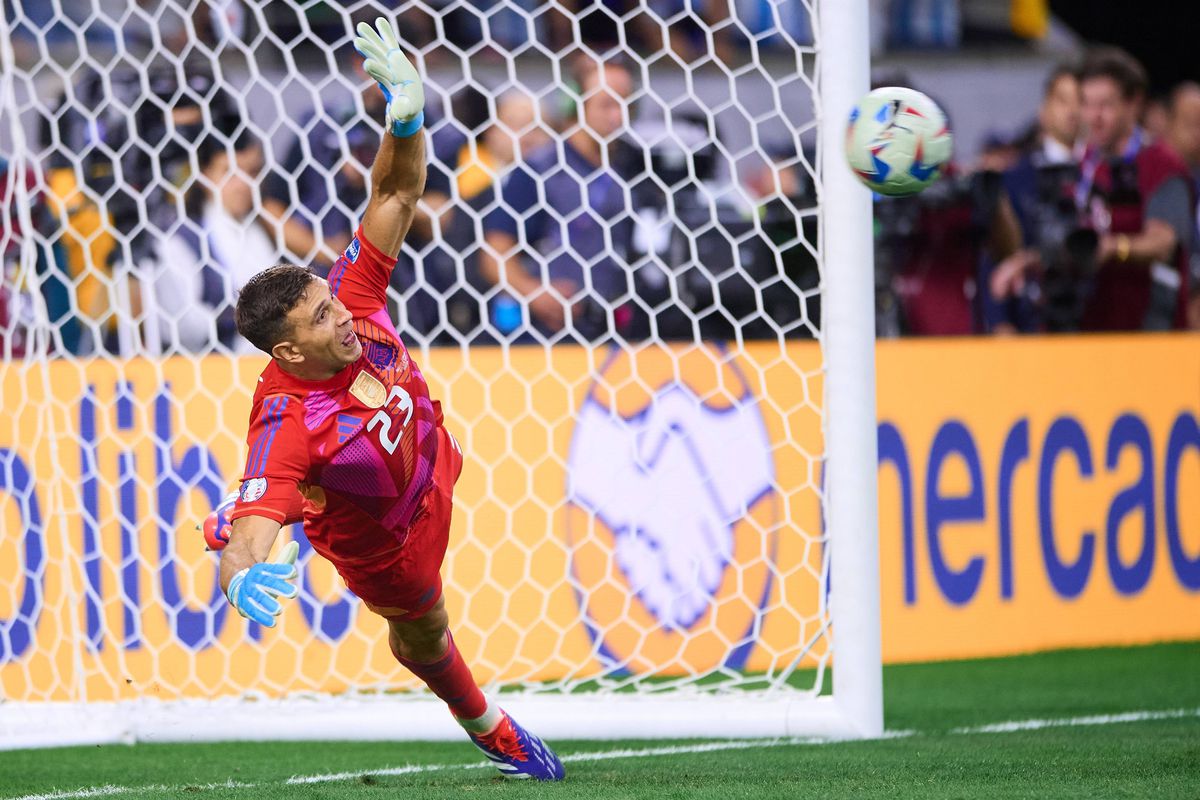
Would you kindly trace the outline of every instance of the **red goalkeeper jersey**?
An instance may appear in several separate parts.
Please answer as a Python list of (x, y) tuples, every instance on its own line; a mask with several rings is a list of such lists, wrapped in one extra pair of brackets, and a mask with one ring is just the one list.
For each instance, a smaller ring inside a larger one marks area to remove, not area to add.
[(326, 381), (302, 380), (280, 369), (273, 360), (261, 374), (253, 399), (248, 436), (248, 453), (241, 491), (231, 518), (257, 514), (286, 524), (303, 516), (306, 532), (315, 550), (336, 564), (357, 565), (398, 549), (426, 492), (430, 489), (438, 448), (437, 430), (442, 421), (440, 405), (430, 399), (427, 384), (399, 337), (387, 312), (385, 291), (395, 263), (366, 239), (360, 226), (353, 241), (332, 268), (329, 277), (330, 288), (351, 313), (363, 350), (359, 359)]

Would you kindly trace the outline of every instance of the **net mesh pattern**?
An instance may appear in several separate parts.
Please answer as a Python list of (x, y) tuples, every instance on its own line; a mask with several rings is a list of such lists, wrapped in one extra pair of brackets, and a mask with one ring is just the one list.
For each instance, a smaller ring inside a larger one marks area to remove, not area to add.
[(0, 92), (5, 204), (0, 325), (4, 418), (0, 423), (0, 684), (10, 701), (99, 701), (418, 689), (389, 655), (383, 622), (366, 612), (295, 528), (301, 547), (300, 596), (272, 631), (248, 624), (227, 607), (217, 584), (217, 562), (193, 527), (240, 477), (251, 391), (265, 360), (235, 334), (232, 310), (238, 288), (263, 266), (286, 260), (325, 270), (350, 241), (367, 199), (370, 165), (382, 129), (379, 97), (350, 46), (354, 23), (389, 15), (426, 82), (429, 183), (388, 292), (393, 314), (465, 454), (443, 580), (457, 643), (482, 683), (531, 691), (724, 691), (791, 686), (818, 693), (829, 659), (828, 562), (822, 525), (823, 410), (814, 25), (809, 1), (706, 3), (672, 0), (590, 3), (483, 0), (390, 4), (203, 0), (143, 4), (98, 0), (8, 6)]

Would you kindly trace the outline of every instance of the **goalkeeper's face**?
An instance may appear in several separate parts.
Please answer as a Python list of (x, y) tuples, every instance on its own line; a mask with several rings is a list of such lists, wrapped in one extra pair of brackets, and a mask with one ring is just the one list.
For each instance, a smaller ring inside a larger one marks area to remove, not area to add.
[(325, 280), (314, 277), (300, 302), (287, 313), (292, 333), (290, 337), (292, 347), (306, 365), (306, 371), (316, 370), (332, 374), (357, 361), (362, 352), (362, 346), (353, 329), (352, 314), (333, 293)]

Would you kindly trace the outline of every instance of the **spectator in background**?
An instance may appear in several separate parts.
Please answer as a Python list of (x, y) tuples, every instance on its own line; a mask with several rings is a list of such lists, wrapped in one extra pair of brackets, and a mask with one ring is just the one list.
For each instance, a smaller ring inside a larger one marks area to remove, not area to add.
[(1026, 275), (1041, 261), (1040, 248), (1053, 245), (1045, 239), (1060, 238), (1059, 227), (1052, 224), (1059, 216), (1075, 217), (1075, 207), (1070, 192), (1077, 175), (1077, 164), (1081, 149), (1081, 101), (1078, 78), (1075, 67), (1063, 64), (1055, 67), (1047, 78), (1035, 128), (1016, 164), (1004, 172), (1004, 189), (1021, 229), (1021, 247), (984, 272), (982, 283), (984, 291), (983, 307), (987, 328), (998, 333), (1038, 330), (1042, 325), (1035, 302), (1026, 292)]
[(978, 285), (981, 258), (998, 258), (1012, 251), (1019, 242), (1019, 229), (1008, 204), (1002, 197), (1000, 175), (992, 172), (962, 173), (950, 167), (933, 185), (914, 197), (876, 198), (876, 257), (882, 280), (890, 279), (891, 298), (886, 291), (877, 291), (877, 320), (881, 336), (894, 334), (948, 336), (985, 332), (979, 308)]
[[(1138, 122), (1148, 83), (1143, 67), (1125, 52), (1109, 47), (1092, 52), (1079, 73), (1086, 144), (1073, 185), (1065, 187), (1069, 200), (1063, 213), (1041, 215), (1058, 223), (1051, 236), (1042, 232), (1040, 253), (1011, 268), (995, 288), (1000, 295), (1007, 284), (1018, 288), (1028, 276), (1037, 275), (1040, 286), (1040, 313), (1048, 330), (1162, 330), (1181, 325), (1185, 315), (1188, 256), (1195, 226), (1194, 208), (1187, 166), (1161, 142), (1149, 142)], [(1046, 197), (1043, 204), (1063, 208), (1062, 197)], [(1042, 184), (1058, 191), (1062, 183), (1042, 180)]]
[[(1200, 83), (1186, 82), (1174, 89), (1170, 96), (1166, 143), (1184, 162), (1191, 174), (1193, 194), (1193, 201), (1200, 196)], [(1200, 330), (1200, 249), (1197, 245), (1198, 240), (1194, 237), (1190, 263), (1190, 288), (1192, 296), (1188, 306), (1187, 323), (1191, 329)], [(1195, 234), (1200, 235), (1200, 213), (1198, 213)]]
[[(264, 222), (282, 236), (283, 245), (301, 261), (329, 266), (351, 241), (354, 223), (367, 199), (366, 177), (379, 143), (378, 126), (368, 122), (383, 115), (384, 97), (360, 69), (357, 76), (364, 87), (361, 94), (366, 116), (360, 118), (356, 108), (315, 110), (300, 122), (303, 133), (293, 141), (280, 165), (269, 173), (262, 185)], [(346, 50), (347, 59), (359, 64), (361, 59), (351, 58)]]
[(1081, 163), (1075, 197), (1099, 236), (1095, 260), (1098, 270), (1084, 307), (1081, 327), (1086, 330), (1161, 330), (1182, 324), (1186, 297), (1187, 263), (1195, 222), (1188, 169), (1163, 143), (1147, 143), (1136, 120), (1149, 83), (1143, 67), (1123, 50), (1105, 49), (1094, 52), (1085, 62), (1080, 77), (1087, 144)]
[(1081, 99), (1078, 75), (1074, 66), (1064, 64), (1054, 68), (1045, 83), (1043, 100), (1038, 112), (1037, 134), (1027, 153), (1031, 161), (1039, 165), (1048, 164), (1072, 164), (1077, 162), (1082, 150), (1080, 139), (1081, 127)]
[(625, 192), (633, 168), (628, 146), (618, 139), (627, 122), (626, 101), (634, 87), (632, 72), (620, 61), (599, 63), (586, 59), (578, 63), (571, 95), (580, 98), (566, 110), (572, 122), (560, 149), (552, 144), (530, 155), (524, 164), (510, 172), (499, 193), (500, 204), (484, 219), (485, 245), (480, 261), (481, 273), (489, 284), (502, 286), (506, 293), (493, 302), (493, 323), (503, 335), (517, 329), (519, 308), (503, 306), (506, 299), (527, 307), (536, 328), (549, 337), (570, 328), (586, 338), (596, 338), (628, 324), (628, 312), (618, 307), (610, 320), (610, 310), (629, 289), (629, 277), (623, 265), (632, 228)]
[(455, 94), (451, 102), (451, 115), (444, 123), (436, 125), (431, 135), (437, 174), (430, 179), (438, 189), (474, 208), (484, 208), (492, 202), (494, 186), (502, 181), (513, 164), (551, 143), (546, 114), (539, 101), (522, 88), (507, 89), (495, 99), (494, 114), (489, 107), (489, 97), (474, 86), (469, 85)]
[(280, 262), (282, 256), (271, 237), (257, 219), (254, 188), (263, 165), (262, 145), (250, 133), (243, 133), (227, 148), (223, 137), (211, 135), (201, 142), (196, 152), (200, 171), (185, 194), (185, 214), (170, 237), (162, 242), (153, 286), (158, 330), (164, 352), (206, 353), (220, 345), (235, 352), (254, 352), (253, 346), (237, 335), (233, 314), (236, 292), (265, 264)]
[(60, 234), (56, 244), (64, 253), (67, 299), (78, 315), (78, 335), (64, 333), (64, 345), (73, 353), (116, 352), (121, 334), (131, 331), (130, 320), (140, 315), (138, 287), (129, 270), (154, 254), (159, 236), (172, 228), (177, 211), (174, 189), (189, 171), (195, 145), (210, 119), (213, 130), (229, 137), (241, 123), (235, 98), (200, 67), (190, 64), (185, 84), (180, 84), (175, 69), (142, 70), (121, 64), (102, 73), (91, 69), (80, 70), (74, 83), (65, 87), (53, 115), (43, 118), (40, 135), (47, 152), (47, 202), (57, 219)]
[[(101, 340), (113, 331), (116, 322), (109, 289), (113, 282), (112, 262), (117, 244), (109, 203), (100, 198), (117, 196), (111, 192), (120, 166), (111, 155), (127, 132), (116, 103), (104, 101), (108, 92), (132, 106), (136, 97), (136, 87), (120, 70), (106, 77), (91, 69), (82, 69), (73, 83), (64, 87), (51, 116), (44, 118), (39, 138), (49, 152), (46, 163), (47, 201), (58, 222), (59, 238), (57, 242), (65, 254), (71, 297), (82, 331), (71, 351), (77, 354), (89, 353), (103, 346)], [(89, 122), (82, 109), (97, 109), (95, 119)]]
[[(544, 115), (536, 99), (521, 89), (509, 89), (497, 99), (495, 121), (485, 127), (474, 143), (464, 142), (455, 156), (457, 197), (467, 203), (481, 207), (490, 203), (490, 189), (505, 176), (514, 163), (551, 143), (550, 135), (542, 123)], [(481, 205), (475, 201), (482, 196), (488, 197)]]
[(436, 298), (434, 343), (453, 344), (463, 341), (482, 343), (493, 340), (479, 327), (484, 311), (480, 298), (492, 285), (480, 276), (479, 263), (480, 239), (476, 226), (495, 200), (496, 188), (514, 164), (551, 141), (539, 102), (522, 89), (509, 89), (495, 99), (493, 112), (488, 96), (470, 84), (455, 94), (450, 103), (450, 114), (431, 127), (432, 149), (425, 198), (455, 198), (437, 207), (439, 235), (422, 247), (419, 266), (422, 279), (417, 289), (409, 287), (408, 298), (423, 296)]

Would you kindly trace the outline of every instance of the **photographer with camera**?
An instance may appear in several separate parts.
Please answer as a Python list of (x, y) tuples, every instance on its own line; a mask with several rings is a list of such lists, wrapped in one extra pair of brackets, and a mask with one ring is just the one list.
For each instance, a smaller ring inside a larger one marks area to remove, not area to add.
[(1076, 199), (1098, 233), (1094, 294), (1084, 309), (1081, 328), (1085, 330), (1162, 330), (1181, 325), (1184, 311), (1187, 254), (1191, 244), (1193, 202), (1186, 165), (1161, 143), (1147, 144), (1135, 122), (1149, 82), (1140, 64), (1121, 50), (1102, 50), (1090, 57), (1081, 71), (1084, 122), (1088, 132), (1088, 145), (1081, 163)]
[(1005, 262), (991, 281), (995, 294), (1002, 297), (1021, 286), (1026, 276), (1037, 275), (1027, 294), (1036, 302), (1044, 329), (1055, 331), (1165, 330), (1182, 325), (1187, 281), (1186, 265), (1193, 232), (1193, 201), (1186, 165), (1163, 144), (1149, 142), (1136, 121), (1149, 84), (1142, 66), (1125, 52), (1108, 48), (1091, 53), (1079, 74), (1086, 147), (1077, 168), (1047, 165), (1037, 171), (1032, 212), (1027, 216), (1036, 250), (1021, 263)]
[(1030, 332), (1043, 327), (1041, 284), (1027, 284), (1026, 275), (1043, 262), (1050, 263), (1055, 260), (1055, 249), (1068, 239), (1078, 220), (1072, 191), (1078, 176), (1078, 159), (1083, 147), (1079, 137), (1081, 126), (1081, 101), (1076, 68), (1061, 63), (1053, 69), (1045, 81), (1043, 96), (1034, 130), (1028, 135), (1020, 158), (1003, 176), (1004, 190), (1021, 228), (1022, 247), (987, 269), (984, 282), (984, 315), (989, 330), (996, 333)]
[[(1001, 174), (994, 163), (985, 159), (969, 170), (948, 162), (935, 181), (914, 196), (874, 196), (875, 316), (877, 337), (974, 335), (983, 332), (979, 287), (980, 265), (985, 258), (1000, 258), (1018, 249), (1021, 233), (1009, 203), (1003, 196)], [(872, 76), (872, 87), (899, 86), (919, 90), (903, 73), (880, 73)]]
[(955, 336), (977, 334), (983, 330), (979, 304), (978, 278), (981, 258), (997, 258), (1015, 250), (1020, 240), (1018, 225), (1003, 195), (1000, 173), (986, 169), (964, 172), (951, 165), (936, 181), (915, 197), (877, 197), (875, 201), (876, 333), (883, 338), (905, 335), (930, 336)]

